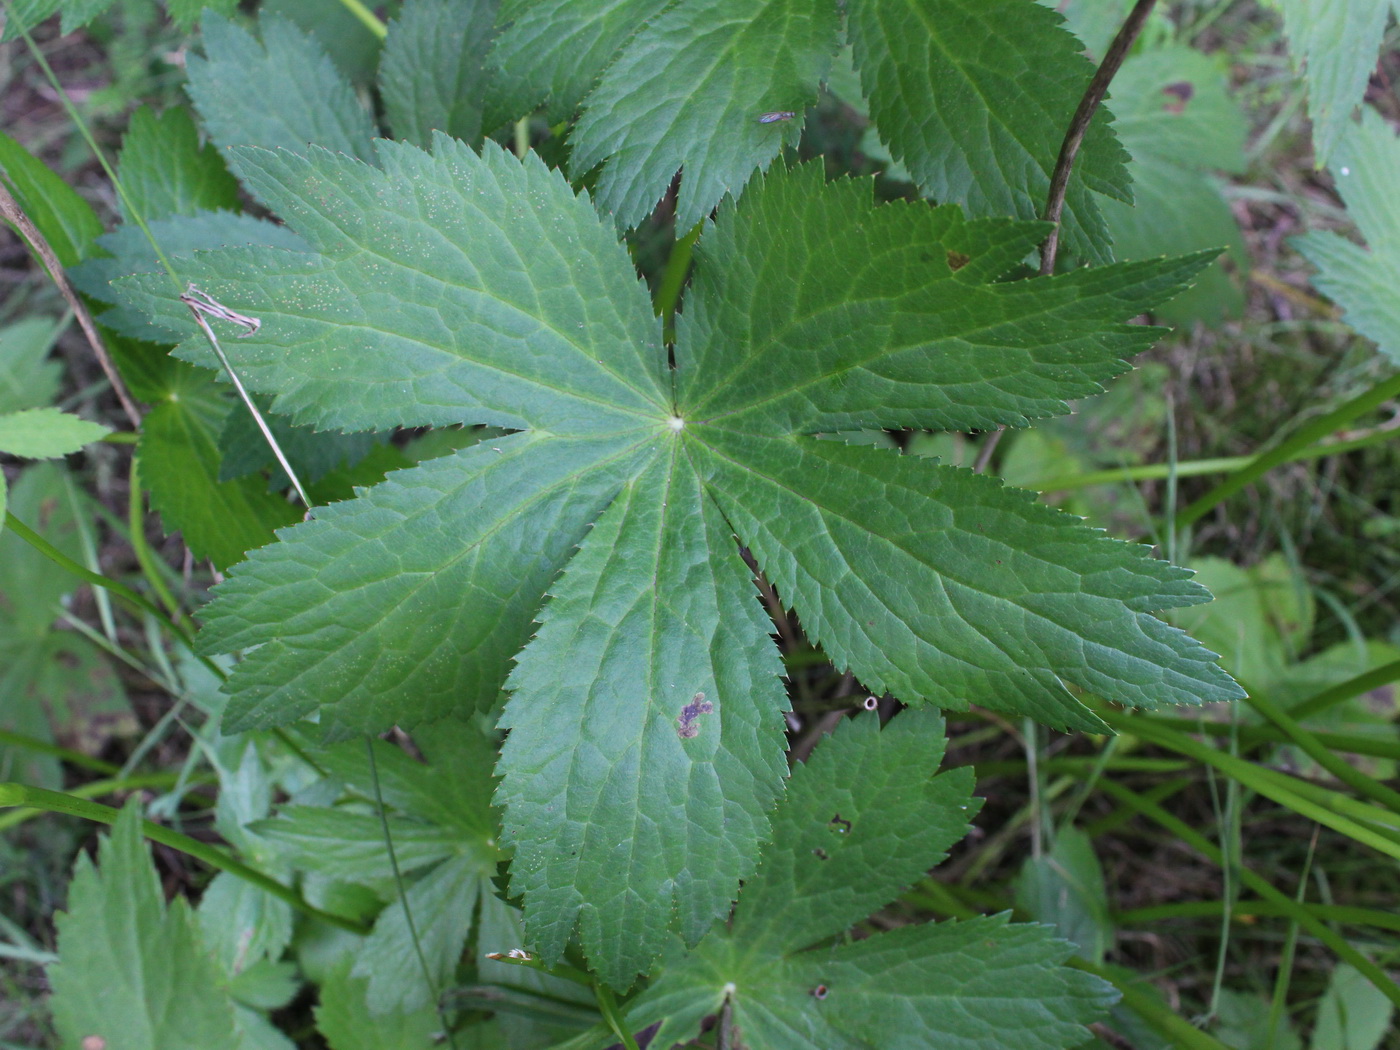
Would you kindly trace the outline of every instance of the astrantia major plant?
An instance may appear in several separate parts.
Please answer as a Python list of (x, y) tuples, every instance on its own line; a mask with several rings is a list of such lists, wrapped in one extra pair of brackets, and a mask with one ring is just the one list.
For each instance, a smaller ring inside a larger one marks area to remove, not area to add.
[[(222, 730), (243, 735), (313, 719), (328, 738), (491, 718), (502, 735), (495, 800), (510, 861), (507, 898), (523, 907), (522, 955), (587, 963), (604, 1002), (648, 976), (653, 983), (607, 1017), (688, 1039), (715, 1010), (749, 1047), (907, 1045), (1071, 1046), (1104, 1002), (1102, 985), (1057, 967), (1066, 951), (1043, 932), (992, 918), (835, 945), (833, 939), (895, 896), (963, 833), (971, 805), (965, 780), (930, 777), (944, 746), (941, 719), (912, 709), (879, 731), (873, 714), (824, 743), (786, 792), (783, 668), (753, 576), (757, 569), (837, 667), (913, 709), (979, 707), (1063, 729), (1107, 730), (1078, 696), (1143, 707), (1229, 700), (1240, 692), (1205, 649), (1152, 614), (1209, 598), (1186, 572), (980, 473), (847, 441), (872, 428), (962, 432), (1026, 426), (1100, 390), (1161, 332), (1129, 321), (1182, 290), (1214, 254), (1114, 264), (1095, 195), (1128, 196), (1123, 157), (1103, 113), (1092, 123), (1066, 199), (1065, 245), (1087, 267), (1035, 278), (1027, 265), (1050, 228), (1037, 220), (1061, 137), (1092, 70), (1052, 12), (1028, 0), (863, 0), (855, 2), (506, 3), (493, 23), (491, 5), (412, 0), (389, 27), (378, 86), (393, 138), (376, 139), (373, 118), (315, 43), (285, 20), (264, 17), (260, 37), (210, 14), (189, 80), (202, 125), (248, 193), (285, 226), (231, 213), (174, 178), (147, 230), (168, 260), (128, 229), (79, 278), (126, 334), (169, 342), (189, 365), (219, 368), (181, 297), (192, 293), (257, 325), (212, 324), (238, 377), (282, 423), (358, 435), (413, 428), (482, 427), (482, 438), (319, 507), (234, 567), (199, 616), (205, 654), (242, 654), (227, 683)], [(875, 125), (929, 199), (876, 202), (871, 181), (836, 177), (790, 153), (841, 45), (849, 43)], [(666, 197), (681, 233), (699, 223), (693, 272), (669, 333), (620, 238)], [(579, 114), (563, 171), (481, 135), (542, 105), (552, 121)], [(495, 844), (474, 842), (470, 891), (449, 889), (456, 867), (414, 883), (418, 901), (473, 912)], [(424, 969), (449, 979), (468, 935), (459, 923), (436, 961)], [(915, 1027), (890, 1028), (879, 974), (918, 1018)], [(1013, 1004), (1005, 1012), (950, 1009), (994, 987)], [(394, 929), (415, 933), (406, 900)], [(178, 498), (161, 510), (181, 528)]]

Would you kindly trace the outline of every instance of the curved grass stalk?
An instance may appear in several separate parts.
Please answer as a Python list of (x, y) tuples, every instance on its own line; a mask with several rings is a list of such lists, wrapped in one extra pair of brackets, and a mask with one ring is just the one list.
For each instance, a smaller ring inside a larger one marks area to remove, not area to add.
[(1324, 438), (1342, 429), (1358, 418), (1400, 395), (1400, 373), (1376, 384), (1369, 390), (1331, 411), (1308, 422), (1290, 437), (1273, 448), (1259, 454), (1209, 492), (1177, 513), (1173, 522), (1178, 532), (1194, 523), (1216, 506), (1242, 490), (1275, 467), (1300, 456), (1301, 451), (1315, 445)]
[[(1393, 1004), (1400, 1007), (1400, 987), (1379, 967), (1328, 926), (1320, 915), (1315, 912), (1319, 905), (1302, 905), (1245, 866), (1239, 872), (1243, 884), (1260, 898), (1279, 910), (1279, 914), (1296, 920), (1301, 927), (1344, 961), (1356, 968)], [(1196, 830), (1155, 803), (1110, 779), (1103, 779), (1100, 786), (1106, 793), (1137, 813), (1151, 820), (1216, 864), (1221, 864), (1224, 858), (1220, 850)]]
[[(147, 820), (142, 820), (142, 832), (148, 838), (193, 857), (221, 871), (225, 871), (274, 896), (307, 915), (359, 935), (366, 935), (369, 931), (365, 923), (323, 910), (305, 900), (297, 891), (242, 863), (223, 850)], [(121, 811), (81, 798), (74, 794), (52, 791), (11, 782), (0, 784), (0, 807), (20, 807), (65, 814), (108, 825), (114, 824)]]
[(1335, 792), (1320, 792), (1298, 779), (1275, 773), (1256, 764), (1218, 751), (1180, 732), (1152, 725), (1149, 718), (1114, 715), (1107, 719), (1116, 728), (1205, 763), (1222, 772), (1240, 784), (1298, 813), (1395, 859), (1400, 859), (1400, 831), (1390, 827), (1398, 817), (1380, 808), (1349, 800)]
[[(118, 793), (149, 788), (154, 789), (165, 789), (177, 786), (180, 779), (180, 773), (156, 773), (130, 776), (117, 776), (84, 784), (66, 793), (73, 798), (90, 799)], [(45, 810), (31, 807), (15, 809), (0, 815), (0, 833), (43, 814)], [(214, 779), (206, 775), (193, 779), (196, 784), (212, 783)]]

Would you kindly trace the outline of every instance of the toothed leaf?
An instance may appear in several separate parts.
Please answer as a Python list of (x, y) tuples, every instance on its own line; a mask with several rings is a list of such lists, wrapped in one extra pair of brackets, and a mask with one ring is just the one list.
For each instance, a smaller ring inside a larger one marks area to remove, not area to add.
[[(996, 426), (1066, 411), (1065, 400), (1093, 393), (1157, 333), (1125, 322), (1183, 287), (1205, 257), (1150, 261), (1025, 281), (1004, 281), (1042, 229), (1012, 220), (965, 222), (954, 208), (872, 204), (869, 189), (778, 165), (705, 229), (669, 370), (657, 322), (614, 230), (554, 172), (485, 143), (482, 155), (439, 135), (431, 155), (406, 144), (380, 143), (381, 169), (325, 152), (239, 151), (244, 177), (308, 245), (303, 252), (245, 246), (198, 254), (184, 264), (209, 296), (263, 322), (256, 334), (223, 340), (238, 372), (296, 422), (354, 430), (403, 425), (486, 424), (520, 430), (404, 471), (295, 527), (232, 572), (204, 613), (206, 650), (247, 652), (230, 681), (226, 728), (271, 727), (317, 711), (328, 722), (371, 731), (489, 708), (508, 690), (499, 796), (529, 939), (552, 961), (577, 930), (591, 965), (619, 988), (647, 969), (674, 932), (693, 945), (721, 915), (752, 865), (783, 775), (780, 669), (735, 534), (838, 662), (911, 704), (984, 705), (1062, 725), (1099, 726), (1065, 684), (1131, 704), (1181, 703), (1238, 695), (1202, 648), (1149, 613), (1207, 598), (1184, 574), (988, 478), (812, 436), (847, 425)], [(137, 275), (117, 285), (169, 329), (194, 334), (167, 281)], [(187, 338), (177, 353), (206, 362), (202, 341)]]

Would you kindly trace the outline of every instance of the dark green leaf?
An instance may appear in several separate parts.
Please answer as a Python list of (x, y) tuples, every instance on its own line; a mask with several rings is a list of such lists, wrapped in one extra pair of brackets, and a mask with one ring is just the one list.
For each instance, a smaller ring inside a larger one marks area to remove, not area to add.
[(727, 1037), (755, 1050), (813, 1046), (843, 1050), (945, 1048), (1060, 1048), (1083, 1042), (1084, 1025), (1103, 1013), (1112, 991), (1095, 978), (1060, 967), (1070, 948), (1042, 926), (1007, 926), (1005, 916), (937, 925), (907, 926), (851, 943), (823, 943), (922, 875), (963, 832), (970, 812), (970, 777), (962, 773), (931, 777), (941, 753), (942, 719), (907, 711), (881, 731), (874, 715), (845, 722), (794, 775), (773, 820), (773, 842), (739, 900), (732, 928), (715, 930), (691, 953), (673, 950), (656, 981), (628, 1008), (634, 1029), (665, 1018), (654, 1045), (668, 1046), (697, 1034), (703, 1017), (718, 1013)]
[(0, 174), (22, 210), (48, 242), (58, 260), (65, 268), (73, 266), (91, 253), (95, 239), (102, 233), (102, 226), (91, 206), (57, 175), (6, 134), (0, 133)]
[(669, 0), (595, 0), (585, 4), (575, 0), (503, 0), (498, 16), (503, 28), (493, 46), (489, 60), (491, 68), (486, 115), (487, 130), (526, 115), (541, 104), (546, 104), (546, 117), (552, 124), (573, 114), (627, 39), (669, 6)]
[[(612, 984), (625, 985), (662, 950), (671, 923), (692, 944), (724, 912), (765, 828), (783, 769), (778, 669), (735, 532), (832, 655), (871, 686), (958, 709), (974, 702), (1061, 725), (1100, 726), (1064, 683), (1143, 705), (1231, 698), (1238, 690), (1200, 647), (1148, 614), (1207, 597), (1185, 574), (990, 479), (882, 451), (817, 440), (804, 432), (848, 424), (994, 425), (1064, 411), (1064, 399), (1092, 392), (1154, 334), (1123, 322), (1180, 289), (1205, 259), (1162, 260), (1006, 283), (1038, 229), (1020, 222), (972, 222), (920, 203), (883, 209), (812, 170), (772, 172), (708, 228), (669, 370), (651, 309), (615, 236), (557, 174), (486, 143), (484, 157), (440, 136), (432, 156), (404, 144), (382, 143), (383, 171), (325, 152), (240, 153), (249, 180), (309, 243), (308, 253), (242, 247), (201, 254), (183, 265), (211, 296), (264, 322), (256, 335), (224, 341), (240, 373), (298, 422), (350, 429), (476, 423), (527, 430), (420, 464), (296, 527), (232, 575), (206, 613), (205, 648), (248, 651), (231, 680), (226, 728), (276, 725), (319, 710), (323, 722), (373, 730), (492, 707), (514, 655), (500, 794), (530, 941), (555, 958), (578, 927), (591, 962)], [(118, 286), (172, 329), (191, 329), (167, 282), (139, 275)], [(827, 279), (826, 221), (853, 261)], [(207, 361), (201, 343), (188, 340), (179, 353)]]
[(179, 531), (196, 557), (210, 559), (219, 570), (241, 560), (247, 551), (271, 542), (274, 529), (298, 520), (303, 513), (281, 496), (267, 492), (261, 480), (249, 478), (220, 482), (217, 439), (229, 411), (236, 406), (201, 373), (194, 370), (173, 377), (166, 398), (148, 413), (143, 421), (139, 451), (143, 480), (148, 487), (153, 508), (159, 511), (166, 533)]
[[(974, 217), (1008, 215), (1031, 220), (1044, 212), (1051, 176), (1064, 135), (1094, 70), (1078, 53), (1081, 45), (1061, 26), (1059, 16), (1032, 0), (851, 0), (847, 18), (856, 61), (879, 135), (913, 176), (920, 189), (936, 201), (961, 203)], [(1112, 135), (1107, 111), (1101, 108), (1086, 136), (1071, 176), (1063, 217), (1064, 244), (1078, 256), (1098, 264), (1112, 258), (1107, 230), (1090, 190), (1131, 201), (1125, 154)]]
[(682, 170), (675, 220), (678, 230), (688, 230), (712, 211), (726, 194), (738, 195), (755, 170), (765, 170), (785, 146), (795, 146), (800, 136), (803, 111), (813, 102), (838, 46), (839, 19), (835, 4), (808, 0), (684, 0), (642, 26), (612, 62), (584, 104), (584, 112), (573, 134), (572, 172), (579, 176), (602, 164), (594, 196), (598, 207), (627, 229), (641, 222), (666, 192), (679, 166)]
[(677, 449), (670, 458), (658, 459), (624, 488), (600, 519), (554, 589), (538, 633), (521, 655), (508, 685), (515, 692), (500, 723), (511, 730), (501, 755), (508, 844), (515, 846), (512, 888), (524, 894), (532, 938), (549, 959), (558, 958), (579, 921), (586, 951), (605, 981), (624, 988), (659, 954), (674, 913), (686, 940), (693, 944), (729, 907), (733, 887), (747, 872), (767, 829), (766, 812), (781, 788), (785, 694), (765, 618), (727, 527)]
[(425, 148), (430, 145), (434, 129), (475, 144), (480, 141), (485, 80), (484, 58), (491, 42), (496, 10), (496, 0), (407, 0), (398, 18), (390, 24), (379, 71), (379, 84), (387, 119), (396, 137)]
[[(370, 29), (354, 11), (340, 0), (265, 0), (258, 7), (262, 14), (276, 14), (289, 20), (317, 39), (344, 75), (357, 85), (373, 84), (384, 41)], [(393, 11), (393, 4), (375, 6), (378, 12)]]
[[(383, 442), (384, 436), (373, 434), (345, 434), (292, 426), (285, 417), (270, 413), (267, 403), (270, 399), (256, 398), (264, 419), (283, 454), (293, 467), (303, 485), (311, 485), (335, 471), (354, 466)], [(220, 437), (221, 452), (220, 481), (243, 477), (268, 468), (272, 473), (271, 487), (280, 491), (289, 487), (290, 481), (280, 466), (271, 446), (250, 411), (231, 413)]]

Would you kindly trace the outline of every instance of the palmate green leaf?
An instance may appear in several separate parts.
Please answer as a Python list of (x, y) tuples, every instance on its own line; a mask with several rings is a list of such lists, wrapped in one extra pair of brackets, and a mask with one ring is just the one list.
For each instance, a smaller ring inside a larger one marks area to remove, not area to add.
[(235, 1029), (233, 1003), (222, 986), (221, 970), (200, 942), (197, 928), (183, 897), (173, 901), (168, 910), (141, 834), (139, 809), (134, 801), (126, 807), (99, 849), (97, 869), (81, 854), (70, 889), (68, 910), (57, 917), (60, 961), (48, 970), (53, 993), (50, 1004), (63, 1045), (75, 1047), (97, 1043), (110, 1050), (236, 1050), (243, 1045)]
[[(190, 277), (228, 308), (262, 318), (257, 334), (223, 343), (247, 382), (300, 422), (349, 429), (476, 422), (520, 430), (410, 469), (290, 530), (231, 574), (204, 616), (207, 651), (250, 650), (231, 678), (226, 727), (274, 726), (307, 715), (366, 730), (493, 707), (513, 657), (499, 799), (531, 942), (555, 959), (577, 927), (589, 958), (611, 984), (626, 986), (661, 950), (670, 923), (692, 944), (727, 906), (750, 865), (783, 776), (780, 671), (735, 533), (838, 662), (911, 704), (983, 705), (1060, 725), (1099, 726), (1064, 683), (1128, 704), (1199, 702), (1238, 695), (1203, 649), (1149, 614), (1208, 597), (1185, 573), (984, 477), (889, 453), (818, 440), (812, 434), (853, 425), (999, 426), (1064, 411), (1064, 399), (1092, 394), (1156, 333), (1123, 322), (1181, 288), (1204, 257), (1120, 265), (1030, 281), (999, 283), (1043, 232), (1036, 224), (962, 221), (957, 208), (875, 207), (868, 187), (824, 183), (818, 167), (773, 171), (706, 229), (669, 372), (654, 315), (617, 236), (558, 174), (486, 143), (483, 156), (440, 136), (431, 155), (400, 143), (380, 143), (381, 171), (342, 155), (240, 152), (245, 177), (309, 245), (307, 253), (232, 247), (185, 261)], [(185, 309), (157, 275), (117, 283), (164, 326), (191, 331)], [(176, 353), (205, 362), (208, 352), (193, 334)]]
[[(973, 216), (1010, 215), (1029, 220), (1042, 213), (1062, 139), (1093, 72), (1091, 64), (1077, 54), (1082, 45), (1060, 25), (1060, 16), (1032, 0), (851, 0), (848, 11), (848, 29), (861, 78), (880, 137), (907, 168), (922, 191), (937, 201), (961, 203)], [(1085, 261), (1102, 262), (1113, 258), (1105, 224), (1090, 191), (1131, 202), (1125, 154), (1114, 138), (1106, 109), (1101, 107), (1085, 138), (1070, 179), (1063, 216), (1064, 244)]]
[(706, 1015), (719, 1014), (735, 1044), (762, 1050), (952, 1047), (980, 1050), (1066, 1047), (1084, 1041), (1084, 1025), (1099, 1017), (1112, 998), (1112, 990), (1095, 978), (1060, 967), (1072, 948), (1043, 926), (1007, 926), (1005, 915), (958, 923), (904, 927), (850, 944), (829, 940), (891, 899), (943, 857), (947, 848), (963, 836), (972, 810), (970, 770), (932, 776), (942, 755), (942, 724), (938, 717), (910, 710), (881, 729), (875, 717), (860, 717), (842, 724), (792, 776), (787, 795), (774, 814), (772, 839), (756, 874), (746, 882), (729, 929), (715, 929), (690, 953), (677, 945), (663, 963), (659, 978), (628, 1007), (628, 1022), (634, 1030), (664, 1020), (653, 1045), (666, 1046), (696, 1036)]
[(1301, 67), (1308, 89), (1308, 110), (1312, 123), (1317, 166), (1333, 163), (1333, 153), (1343, 137), (1375, 67), (1387, 19), (1394, 6), (1392, 0), (1278, 0), (1295, 64)]
[(834, 4), (817, 0), (683, 0), (640, 27), (609, 66), (588, 98), (573, 136), (572, 171), (579, 176), (602, 164), (594, 195), (596, 204), (626, 229), (641, 223), (666, 192), (679, 166), (682, 170), (675, 220), (678, 229), (688, 230), (708, 214), (728, 192), (737, 196), (754, 171), (766, 169), (784, 147), (797, 145), (804, 109), (816, 101), (819, 86), (838, 47), (839, 17)]
[(1337, 145), (1332, 161), (1332, 173), (1349, 213), (1366, 242), (1365, 248), (1330, 232), (1313, 232), (1296, 239), (1299, 250), (1320, 271), (1314, 278), (1315, 285), (1344, 309), (1343, 318), (1362, 335), (1374, 341), (1391, 362), (1400, 363), (1400, 222), (1394, 203), (1400, 179), (1400, 141), (1380, 114), (1366, 106), (1360, 124), (1351, 126)]

